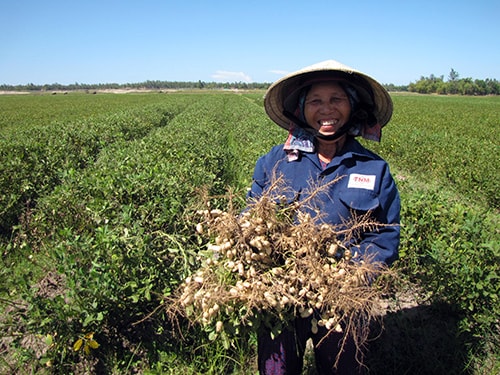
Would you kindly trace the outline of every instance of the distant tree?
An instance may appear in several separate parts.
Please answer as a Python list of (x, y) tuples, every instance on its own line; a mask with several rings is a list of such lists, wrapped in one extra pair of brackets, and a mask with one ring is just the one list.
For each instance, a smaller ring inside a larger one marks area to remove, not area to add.
[(397, 85), (390, 83), (392, 84), (386, 84), (382, 85), (389, 91), (394, 92), (400, 91), (398, 92), (404, 92), (408, 91), (408, 85)]
[(471, 78), (465, 78), (467, 79), (463, 79), (459, 80), (459, 90), (460, 94), (465, 95), (475, 95), (475, 86)]
[(486, 79), (487, 93), (491, 95), (500, 95), (500, 82), (494, 79)]
[(477, 80), (477, 78), (474, 82), (474, 86), (476, 87), (476, 94), (479, 95), (488, 95), (488, 88), (486, 82), (483, 80)]
[(448, 87), (447, 83), (443, 82), (441, 82), (437, 84), (436, 90), (435, 92), (440, 95), (446, 95), (448, 92)]
[(451, 83), (452, 82), (456, 81), (459, 77), (459, 75), (457, 71), (455, 71), (452, 67), (451, 70), (449, 74), (448, 79)]
[(409, 84), (409, 91), (416, 92), (424, 94), (436, 93), (439, 87), (441, 87), (443, 83), (443, 76), (437, 77), (432, 74), (430, 77), (421, 77), (420, 80), (415, 83)]

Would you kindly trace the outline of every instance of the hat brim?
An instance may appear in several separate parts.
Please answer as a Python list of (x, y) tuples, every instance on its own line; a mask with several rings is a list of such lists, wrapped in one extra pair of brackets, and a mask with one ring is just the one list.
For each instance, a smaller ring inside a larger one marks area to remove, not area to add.
[(380, 127), (385, 126), (390, 120), (393, 110), (393, 105), (391, 97), (385, 88), (373, 78), (361, 72), (333, 60), (329, 60), (305, 68), (285, 76), (274, 83), (268, 88), (264, 100), (264, 106), (267, 114), (274, 122), (285, 129), (289, 129), (292, 121), (284, 114), (284, 110), (292, 111), (295, 109), (285, 108), (285, 105), (289, 106), (289, 103), (297, 104), (298, 94), (302, 88), (317, 82), (327, 80), (340, 80), (348, 83), (355, 87), (363, 100), (374, 106), (374, 115)]

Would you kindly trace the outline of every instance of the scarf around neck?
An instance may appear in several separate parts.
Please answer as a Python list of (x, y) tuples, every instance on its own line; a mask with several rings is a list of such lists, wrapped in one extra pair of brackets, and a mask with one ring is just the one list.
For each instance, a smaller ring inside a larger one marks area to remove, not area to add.
[[(297, 160), (299, 157), (301, 152), (310, 153), (314, 153), (315, 151), (314, 135), (300, 127), (292, 123), (290, 126), (288, 136), (283, 148), (287, 155), (287, 158), (289, 162)], [(360, 136), (365, 139), (380, 142), (381, 136), (381, 127), (378, 123), (372, 127), (356, 125), (351, 126), (347, 134), (353, 136)]]

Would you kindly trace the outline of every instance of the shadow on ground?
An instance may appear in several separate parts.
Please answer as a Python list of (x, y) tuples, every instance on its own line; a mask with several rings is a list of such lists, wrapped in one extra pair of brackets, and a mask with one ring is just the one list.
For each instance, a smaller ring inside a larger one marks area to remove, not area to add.
[(383, 319), (383, 330), (378, 327), (372, 327), (372, 336), (368, 346), (369, 350), (365, 362), (370, 369), (369, 374), (406, 374), (410, 375), (457, 374), (470, 374), (467, 370), (467, 347), (472, 338), (458, 332), (458, 317), (449, 306), (435, 304), (408, 308), (386, 314)]

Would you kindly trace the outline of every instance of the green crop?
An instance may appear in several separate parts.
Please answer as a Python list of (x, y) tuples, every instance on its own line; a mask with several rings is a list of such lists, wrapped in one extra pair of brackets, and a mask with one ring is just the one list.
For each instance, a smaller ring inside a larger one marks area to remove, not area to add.
[[(262, 106), (262, 92), (231, 93), (227, 92), (179, 92), (165, 94), (0, 96), (0, 247), (2, 254), (0, 273), (2, 373), (73, 373), (93, 371), (155, 373), (254, 373), (255, 338), (251, 336), (232, 341), (228, 348), (211, 341), (205, 331), (180, 319), (177, 326), (161, 313), (165, 297), (199, 266), (201, 251), (207, 250), (195, 230), (194, 212), (199, 208), (202, 194), (209, 193), (212, 208), (227, 209), (229, 191), (241, 209), (257, 158), (286, 138), (286, 132), (267, 119)], [(423, 356), (408, 357), (401, 348), (411, 351), (413, 328), (408, 323), (402, 329), (407, 335), (402, 346), (397, 338), (384, 360), (371, 362), (374, 373), (383, 373), (390, 359), (398, 370), (418, 368), (429, 374), (443, 368), (454, 374), (482, 364), (498, 370), (499, 286), (498, 174), (500, 98), (448, 97), (394, 95), (394, 118), (384, 131), (382, 143), (363, 142), (388, 160), (402, 195), (402, 244), (396, 269), (407, 281), (421, 289), (429, 306), (445, 305), (452, 315), (432, 315), (439, 322), (457, 322), (452, 335), (460, 355), (439, 364), (431, 349), (419, 349)], [(394, 316), (388, 315), (386, 322), (390, 331)]]

